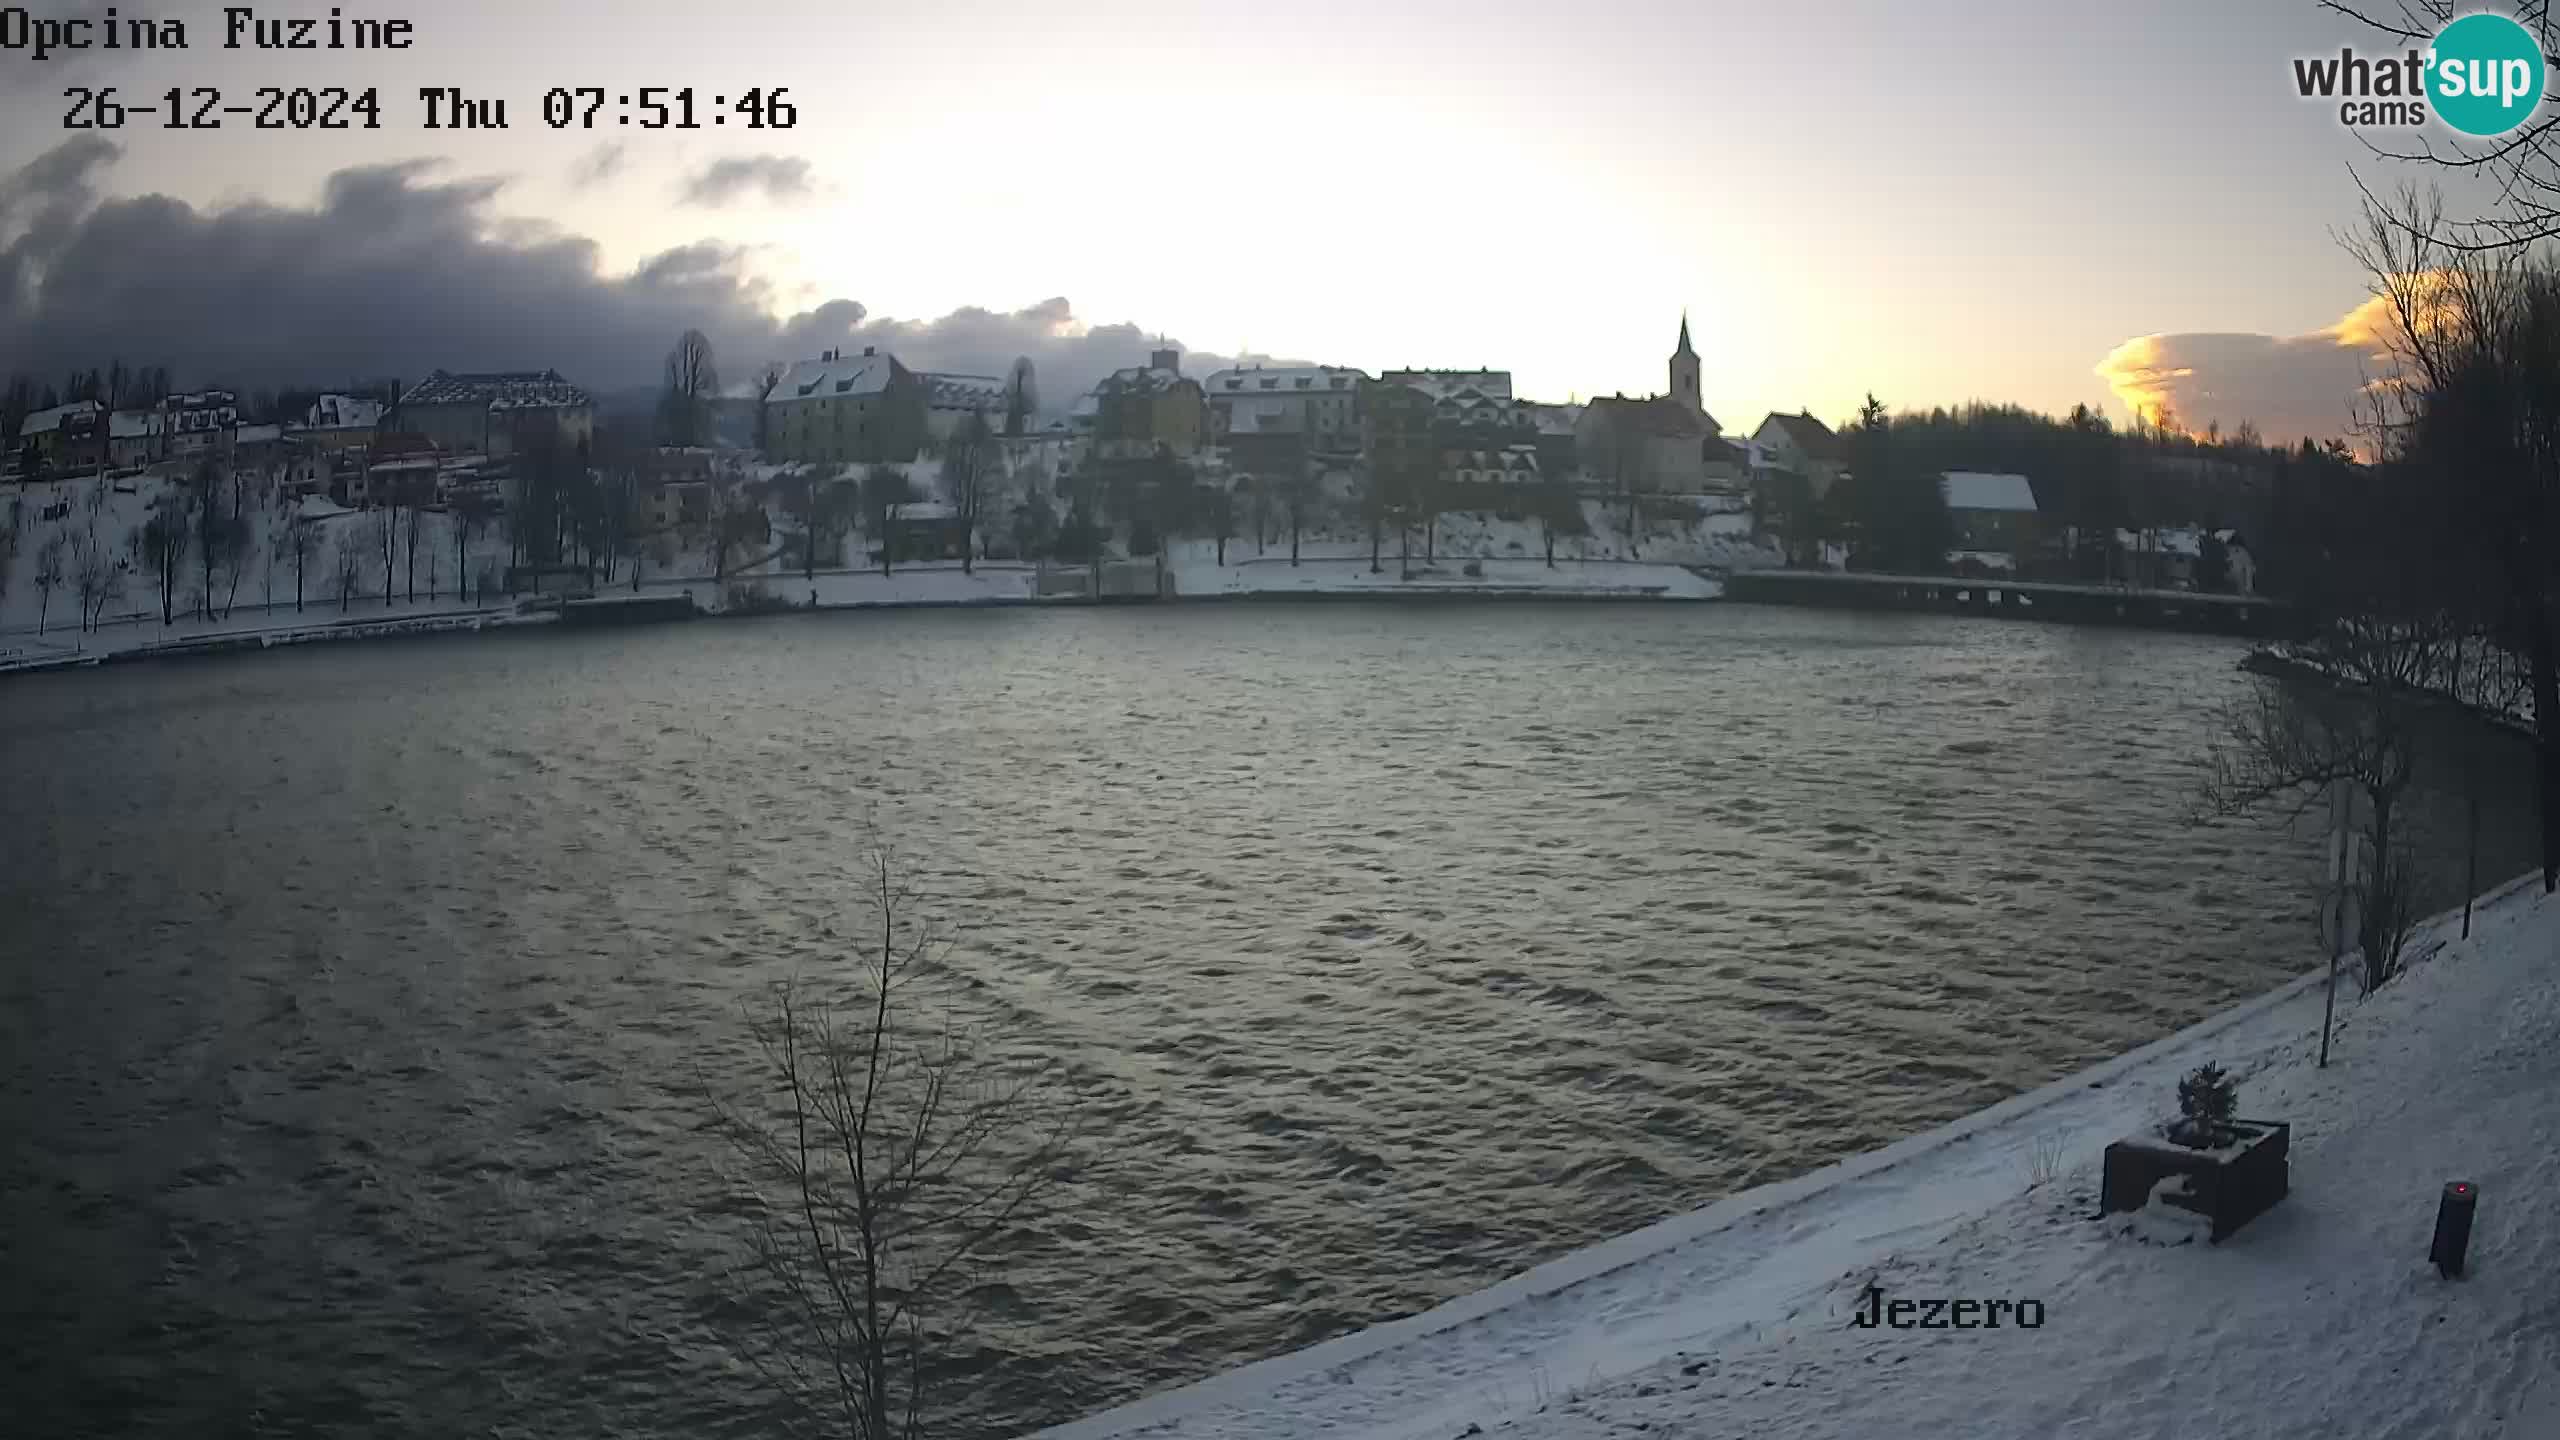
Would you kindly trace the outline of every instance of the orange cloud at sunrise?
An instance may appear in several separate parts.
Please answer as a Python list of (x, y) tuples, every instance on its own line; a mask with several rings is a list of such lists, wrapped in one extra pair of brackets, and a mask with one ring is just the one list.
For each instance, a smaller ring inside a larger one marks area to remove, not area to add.
[(2387, 298), (2378, 294), (2363, 301), (2330, 326), (2291, 337), (2242, 332), (2166, 333), (2129, 338), (2097, 363), (2095, 370), (2128, 412), (2155, 423), (2163, 420), (2193, 434), (2217, 424), (2226, 435), (2249, 423), (2270, 442), (2285, 443), (2303, 436), (2319, 439), (2350, 434), (2357, 422), (2356, 397), (2390, 372), (2390, 341), (2399, 324)]

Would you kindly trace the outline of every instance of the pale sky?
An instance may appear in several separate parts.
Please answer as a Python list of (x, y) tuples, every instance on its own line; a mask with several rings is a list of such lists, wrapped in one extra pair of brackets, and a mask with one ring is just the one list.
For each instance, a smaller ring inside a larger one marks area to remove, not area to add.
[[(2306, 0), (1683, 3), (1120, 3), (742, 4), (340, 0), (348, 16), (410, 19), (417, 46), (396, 54), (224, 52), (219, 6), (133, 0), (118, 11), (187, 21), (190, 50), (45, 62), (0, 51), (0, 177), (61, 145), (62, 85), (113, 83), (130, 103), (172, 85), (380, 85), (385, 127), (375, 132), (170, 131), (135, 120), (95, 182), (105, 198), (162, 193), (199, 212), (251, 202), (309, 208), (340, 168), (434, 157), (433, 179), (503, 178), (479, 220), (506, 244), (548, 228), (593, 240), (608, 276), (700, 240), (737, 245), (781, 313), (850, 298), (877, 319), (929, 322), (967, 305), (1008, 313), (1065, 296), (1079, 324), (1131, 323), (1194, 348), (1360, 366), (1508, 366), (1531, 397), (1656, 391), (1681, 309), (1690, 311), (1709, 406), (1733, 432), (1775, 408), (1842, 417), (1871, 389), (1897, 409), (1994, 398), (2051, 410), (2114, 400), (2093, 366), (2148, 334), (2301, 338), (2337, 324), (2366, 297), (2362, 274), (2332, 239), (2357, 213), (2346, 163), (2364, 153), (2330, 107), (2295, 98), (2288, 60), (2372, 42)], [(547, 88), (692, 86), (707, 121), (710, 96), (786, 86), (799, 114), (794, 130), (624, 128), (550, 130), (540, 116)], [(716, 159), (805, 161), (806, 192), (683, 204), (684, 183)], [(420, 85), (506, 98), (510, 129), (492, 135), (423, 129)], [(2230, 376), (2223, 404), (2287, 409), (2302, 400)], [(580, 183), (579, 168), (615, 143), (609, 175)], [(38, 19), (105, 8), (36, 0)], [(259, 14), (326, 14), (328, 5), (263, 5)], [(59, 356), (46, 374), (103, 357)]]

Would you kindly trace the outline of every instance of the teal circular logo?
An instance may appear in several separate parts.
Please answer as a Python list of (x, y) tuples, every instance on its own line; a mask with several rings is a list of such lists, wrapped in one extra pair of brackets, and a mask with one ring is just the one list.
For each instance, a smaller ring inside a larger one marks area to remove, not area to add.
[(2427, 57), (2427, 95), (2435, 114), (2455, 130), (2474, 137), (2499, 136), (2522, 125), (2540, 104), (2545, 86), (2545, 56), (2529, 30), (2514, 18), (2480, 12), (2456, 19), (2439, 32)]

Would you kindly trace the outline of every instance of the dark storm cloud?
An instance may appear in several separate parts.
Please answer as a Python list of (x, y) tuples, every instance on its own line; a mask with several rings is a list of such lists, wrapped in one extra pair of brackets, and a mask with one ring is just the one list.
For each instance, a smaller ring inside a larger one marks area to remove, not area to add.
[[(162, 196), (99, 198), (116, 146), (84, 136), (0, 179), (0, 372), (50, 375), (110, 361), (171, 366), (180, 385), (310, 383), (373, 375), (420, 376), (430, 369), (557, 368), (596, 391), (654, 384), (674, 337), (693, 327), (712, 338), (725, 376), (743, 381), (765, 362), (810, 358), (826, 347), (883, 346), (913, 368), (999, 374), (1020, 354), (1035, 360), (1046, 409), (1057, 410), (1110, 369), (1144, 362), (1155, 339), (1133, 323), (1087, 327), (1062, 297), (1011, 312), (969, 307), (929, 321), (873, 317), (858, 301), (832, 298), (777, 320), (774, 293), (748, 268), (749, 252), (711, 239), (669, 248), (621, 275), (603, 273), (596, 244), (546, 223), (508, 220), (493, 211), (504, 181), (442, 177), (436, 161), (413, 161), (347, 169), (331, 176), (315, 206), (255, 203), (205, 210)], [(1186, 355), (1185, 369), (1196, 376), (1228, 362), (1217, 355)]]
[(721, 158), (684, 180), (680, 197), (688, 204), (714, 207), (759, 194), (765, 199), (778, 202), (807, 198), (814, 190), (809, 162), (799, 157), (763, 154)]
[(610, 181), (621, 172), (626, 158), (625, 147), (619, 143), (605, 143), (588, 152), (572, 166), (569, 179), (573, 188), (584, 189)]

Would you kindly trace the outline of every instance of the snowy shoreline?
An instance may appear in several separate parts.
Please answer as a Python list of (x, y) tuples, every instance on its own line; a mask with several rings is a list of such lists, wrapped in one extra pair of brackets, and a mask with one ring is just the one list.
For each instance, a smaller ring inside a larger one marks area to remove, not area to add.
[[(647, 580), (637, 594), (690, 593), (704, 619), (733, 619), (842, 610), (1148, 605), (1294, 601), (1580, 601), (1694, 603), (1719, 597), (1717, 584), (1679, 565), (1587, 561), (1543, 584), (1360, 574), (1356, 583), (1332, 574), (1341, 562), (1310, 562), (1287, 584), (1235, 584), (1198, 593), (1135, 597), (1043, 596), (1033, 593), (1035, 572), (1028, 567), (984, 563), (965, 576), (956, 565), (913, 566), (882, 577), (877, 571), (831, 570), (809, 579), (799, 574), (735, 574), (726, 583), (760, 585), (775, 598), (772, 609), (729, 609), (712, 577)], [(195, 629), (162, 638), (131, 620), (95, 633), (60, 628), (47, 635), (0, 635), (0, 675), (41, 672), (151, 659), (188, 658), (305, 644), (457, 633), (551, 623), (557, 615), (510, 606), (312, 622), (302, 618)]]
[[(2418, 1265), (2439, 1174), (2425, 1168), (2377, 1198), (2376, 1182), (2398, 1182), (2406, 1159), (2325, 1163), (2327, 1150), (2394, 1144), (2341, 1121), (2440, 1088), (2450, 1115), (2411, 1121), (2417, 1133), (2459, 1138), (2470, 1115), (2457, 1082), (2413, 1086), (2386, 1066), (2411, 1055), (2446, 1067), (2467, 1049), (2437, 1034), (2436, 1008), (2477, 1016), (2521, 1009), (2560, 1033), (2560, 916), (2530, 874), (2487, 892), (2471, 942), (2453, 941), (2459, 908), (2426, 921), (2412, 945), (2436, 957), (2363, 1002), (2342, 984), (2340, 1053), (2329, 1071), (2310, 1070), (2327, 971), (2315, 970), (2167, 1037), (1876, 1151), (1738, 1194), (1546, 1263), (1440, 1306), (1037, 1432), (1038, 1440), (1268, 1440), (1312, 1434), (1373, 1440), (1449, 1440), (1472, 1434), (1748, 1433), (1765, 1439), (1873, 1434), (2078, 1435), (2357, 1433), (2284, 1423), (2294, 1386), (2318, 1383), (2338, 1359), (2330, 1350), (2254, 1352), (2247, 1336), (2224, 1338), (2230, 1357), (2179, 1365), (2196, 1340), (2193, 1287), (2222, 1282), (2272, 1287), (2229, 1302), (2310, 1327), (2284, 1305), (2311, 1277), (2252, 1258), (2311, 1250), (2319, 1288), (2361, 1285), (2414, 1304), (2436, 1293)], [(2099, 1152), (2165, 1113), (2179, 1072), (2212, 1058), (2243, 1076), (2245, 1111), (2298, 1122), (2295, 1196), (2222, 1247), (2171, 1251), (2090, 1222)], [(1845, 1321), (1869, 1283), (1905, 1294), (2037, 1296), (2057, 1317), (2033, 1338), (2039, 1368), (2163, 1372), (2165, 1404), (2198, 1410), (2163, 1431), (2156, 1413), (2096, 1424), (2084, 1392), (2000, 1369), (2025, 1354), (2004, 1342), (1850, 1329)], [(2504, 1206), (2499, 1236), (2549, 1229), (2546, 1200), (2483, 1155), (2456, 1163)], [(2560, 1379), (2536, 1393), (2535, 1367), (2560, 1357), (2560, 1335), (2544, 1335), (2502, 1375), (2495, 1405), (2560, 1414)], [(2407, 1242), (2329, 1257), (2321, 1230), (2378, 1222)], [(1955, 1376), (1927, 1389), (1929, 1368), (1867, 1369), (1891, 1345), (1890, 1366), (1922, 1354)], [(2130, 1286), (2158, 1286), (2173, 1308), (2112, 1310)], [(2533, 1252), (2501, 1267), (2529, 1309)], [(2415, 1384), (2413, 1399), (2445, 1408), (2473, 1402)], [(2393, 1433), (2488, 1433), (2431, 1410), (2445, 1428)], [(2487, 993), (2458, 1006), (2435, 992), (2464, 985)], [(2255, 1403), (2268, 1415), (2232, 1424), (2229, 1409)], [(2552, 1162), (2519, 1154), (2507, 1163), (2549, 1172)], [(1837, 1365), (1817, 1395), (1802, 1377)], [(1942, 1429), (1915, 1419), (1928, 1405), (1942, 1408)], [(2008, 1401), (2015, 1425), (1989, 1418)]]

